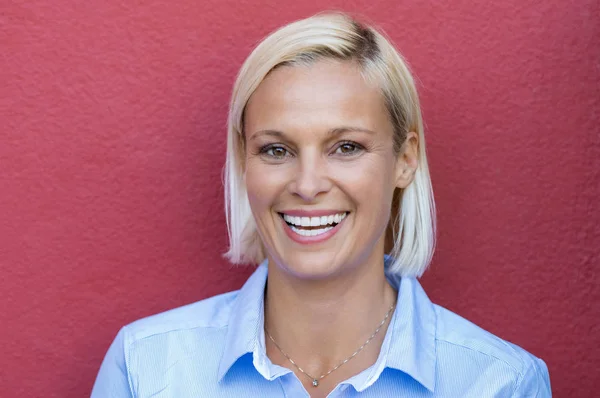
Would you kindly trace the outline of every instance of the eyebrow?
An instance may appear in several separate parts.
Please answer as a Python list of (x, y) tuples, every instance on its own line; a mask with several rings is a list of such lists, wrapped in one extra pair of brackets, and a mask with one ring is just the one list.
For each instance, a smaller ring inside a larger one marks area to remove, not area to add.
[[(336, 127), (328, 130), (326, 134), (331, 137), (337, 136), (349, 132), (364, 132), (370, 134), (376, 134), (374, 131), (360, 127), (350, 126), (342, 126), (340, 127)], [(286, 133), (276, 130), (268, 129), (256, 131), (250, 136), (250, 140), (255, 139), (263, 135), (267, 135), (276, 137), (281, 138), (286, 138)]]

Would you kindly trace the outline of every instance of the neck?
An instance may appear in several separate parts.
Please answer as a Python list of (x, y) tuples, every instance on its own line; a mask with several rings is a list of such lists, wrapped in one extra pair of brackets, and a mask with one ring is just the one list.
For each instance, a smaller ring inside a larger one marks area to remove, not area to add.
[[(269, 333), (283, 350), (307, 371), (311, 371), (316, 376), (324, 373), (352, 354), (356, 350), (371, 336), (395, 300), (396, 293), (386, 280), (382, 255), (376, 261), (357, 267), (343, 275), (325, 280), (304, 280), (283, 271), (270, 261), (265, 307), (265, 324)], [(369, 343), (371, 355), (378, 355), (389, 321), (378, 334), (378, 338)]]

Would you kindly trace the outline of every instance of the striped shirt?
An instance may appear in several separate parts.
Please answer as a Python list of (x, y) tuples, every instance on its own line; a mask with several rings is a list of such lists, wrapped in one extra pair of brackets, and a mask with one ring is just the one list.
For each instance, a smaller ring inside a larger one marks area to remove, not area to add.
[[(268, 271), (266, 262), (260, 265), (240, 290), (220, 295), (137, 321), (122, 328), (111, 345), (100, 368), (92, 393), (92, 398), (115, 397), (177, 397), (246, 397), (310, 397), (301, 382), (290, 369), (273, 364), (266, 355), (265, 344), (263, 300)], [(551, 397), (549, 376), (545, 362), (521, 348), (497, 337), (450, 311), (432, 303), (416, 278), (396, 278), (388, 276), (389, 281), (398, 291), (397, 304), (384, 339), (378, 359), (371, 367), (337, 385), (328, 397), (447, 397), (451, 398), (466, 397)]]

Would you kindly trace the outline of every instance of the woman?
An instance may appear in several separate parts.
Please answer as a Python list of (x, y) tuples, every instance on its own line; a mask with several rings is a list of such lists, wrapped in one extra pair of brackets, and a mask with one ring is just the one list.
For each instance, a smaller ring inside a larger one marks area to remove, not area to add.
[(417, 281), (431, 261), (435, 233), (434, 208), (419, 103), (413, 80), (401, 56), (381, 34), (343, 14), (323, 14), (287, 25), (269, 36), (255, 49), (243, 65), (234, 87), (229, 118), (226, 176), (226, 199), (230, 246), (227, 256), (233, 263), (262, 262), (242, 289), (138, 321), (123, 328), (109, 349), (92, 392), (93, 397), (329, 397), (346, 396), (377, 397), (550, 397), (549, 377), (544, 362), (520, 348), (485, 331), (445, 309), (431, 303)]

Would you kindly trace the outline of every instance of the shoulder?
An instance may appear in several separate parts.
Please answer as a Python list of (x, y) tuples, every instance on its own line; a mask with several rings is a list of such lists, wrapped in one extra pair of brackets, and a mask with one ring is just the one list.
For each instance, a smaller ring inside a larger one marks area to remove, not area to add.
[(203, 352), (205, 358), (216, 358), (225, 336), (232, 307), (239, 292), (235, 291), (216, 296), (138, 320), (121, 328), (109, 349), (100, 368), (92, 393), (92, 397), (114, 396), (117, 391), (123, 396), (136, 396), (144, 391), (157, 391), (172, 380), (174, 372), (181, 370), (176, 366), (182, 366), (182, 371), (196, 365), (198, 374), (202, 375), (202, 370), (215, 373), (216, 361), (193, 361), (190, 365), (186, 360), (190, 352)]
[[(158, 391), (162, 391), (175, 380), (179, 380), (180, 375), (194, 375), (193, 379), (197, 382), (212, 380), (215, 376), (227, 333), (229, 320), (239, 292), (235, 291), (216, 296), (138, 320), (123, 327), (119, 332), (110, 347), (101, 366), (92, 394), (93, 397), (113, 396), (117, 390), (124, 396), (153, 396)], [(198, 387), (188, 380), (186, 385)]]
[(548, 371), (545, 362), (522, 348), (487, 331), (466, 319), (438, 305), (434, 304), (437, 321), (436, 336), (438, 359), (441, 363), (451, 364), (457, 362), (476, 373), (471, 375), (488, 373), (499, 379), (505, 378), (507, 390), (512, 392), (513, 396), (551, 397)]
[(122, 331), (126, 336), (129, 344), (142, 340), (157, 336), (174, 333), (189, 332), (202, 332), (203, 330), (220, 329), (227, 328), (231, 312), (239, 291), (233, 291), (205, 299), (200, 301), (137, 320), (125, 326)]
[(435, 304), (434, 306), (437, 318), (436, 339), (439, 343), (452, 345), (458, 350), (468, 350), (478, 354), (488, 356), (505, 363), (516, 371), (521, 372), (532, 355), (523, 349), (500, 338), (453, 312)]

